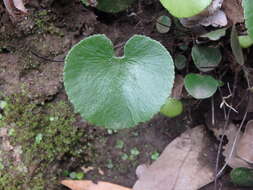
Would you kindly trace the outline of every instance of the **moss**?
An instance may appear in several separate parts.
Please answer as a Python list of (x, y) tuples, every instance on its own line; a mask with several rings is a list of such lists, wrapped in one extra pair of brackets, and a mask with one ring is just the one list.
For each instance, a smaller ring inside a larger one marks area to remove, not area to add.
[(50, 103), (43, 105), (38, 105), (32, 102), (27, 96), (18, 94), (20, 95), (13, 95), (7, 99), (7, 105), (3, 113), (3, 118), (0, 127), (8, 127), (10, 133), (8, 138), (14, 148), (15, 147), (21, 146), (22, 148), (21, 152), (23, 165), (22, 164), (18, 167), (15, 165), (4, 167), (6, 168), (0, 171), (0, 190), (19, 190), (19, 189), (34, 190), (49, 189), (48, 186), (54, 186), (57, 178), (61, 173), (64, 168), (60, 169), (53, 169), (55, 164), (71, 158), (79, 159), (80, 157), (81, 162), (88, 162), (92, 160), (94, 155), (94, 150), (92, 146), (92, 141), (95, 137), (83, 131), (85, 130), (74, 125), (75, 120), (75, 115), (69, 105), (64, 102)]

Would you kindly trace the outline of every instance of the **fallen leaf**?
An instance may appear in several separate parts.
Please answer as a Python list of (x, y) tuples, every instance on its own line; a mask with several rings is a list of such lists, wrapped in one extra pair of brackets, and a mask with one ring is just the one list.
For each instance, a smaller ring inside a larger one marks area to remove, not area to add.
[[(236, 143), (235, 140), (237, 133), (238, 128), (233, 124), (231, 123), (225, 131), (225, 136), (227, 137), (228, 141), (228, 143), (223, 147), (224, 151), (223, 150), (223, 155), (225, 158), (226, 163), (232, 168), (244, 167), (248, 168), (252, 168), (252, 166), (250, 166), (250, 164), (240, 158), (236, 153), (238, 149), (238, 144), (241, 138), (242, 134), (240, 131), (237, 139)], [(220, 129), (220, 132), (216, 131), (217, 136), (222, 135), (222, 129)], [(233, 152), (232, 150), (233, 147)]]
[(73, 190), (132, 190), (129, 188), (118, 185), (106, 182), (104, 182), (100, 181), (96, 184), (91, 181), (87, 180), (65, 180), (61, 181), (61, 185), (62, 184), (69, 188)]
[(224, 12), (220, 10), (217, 11), (213, 14), (208, 17), (202, 19), (200, 22), (201, 25), (205, 26), (222, 27), (227, 25), (228, 23), (227, 18)]
[(252, 120), (248, 122), (246, 126), (245, 131), (238, 144), (237, 149), (237, 155), (242, 159), (248, 162), (249, 163), (253, 164), (253, 120)]
[(242, 0), (224, 0), (222, 7), (222, 8), (224, 11), (229, 20), (234, 24), (244, 22), (244, 18), (242, 4)]
[(143, 166), (138, 167), (136, 171), (140, 179), (134, 184), (133, 190), (195, 190), (200, 188), (209, 183), (213, 180), (213, 166), (211, 160), (215, 160), (215, 152), (213, 147), (212, 149), (213, 144), (209, 138), (203, 126), (198, 126), (185, 132), (179, 137), (172, 141), (165, 149), (159, 158), (149, 167)]
[(25, 8), (23, 0), (3, 0), (4, 3), (7, 11), (11, 16), (14, 19), (16, 19), (18, 15), (22, 14), (26, 14), (27, 13), (27, 9)]

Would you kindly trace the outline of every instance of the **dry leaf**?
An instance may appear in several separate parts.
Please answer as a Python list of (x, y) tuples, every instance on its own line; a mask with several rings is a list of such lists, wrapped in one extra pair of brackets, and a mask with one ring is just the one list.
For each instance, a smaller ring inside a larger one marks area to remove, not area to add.
[(13, 19), (17, 18), (17, 16), (21, 14), (25, 14), (27, 13), (27, 9), (25, 8), (23, 0), (3, 0), (4, 3), (8, 13), (10, 14)]
[(234, 24), (244, 22), (243, 10), (242, 5), (242, 0), (224, 0), (222, 7), (222, 8), (230, 21)]
[(216, 154), (214, 150), (212, 141), (209, 138), (203, 126), (199, 126), (188, 130), (169, 144), (163, 152), (161, 156), (149, 167), (144, 166), (144, 167), (141, 166), (137, 168), (137, 173), (140, 179), (134, 184), (133, 190), (196, 190), (209, 183), (213, 180), (213, 166), (211, 160), (215, 160), (215, 156)]
[(60, 182), (62, 184), (73, 190), (131, 190), (129, 188), (114, 184), (106, 182), (103, 182), (101, 181), (96, 184), (91, 181), (87, 180), (64, 180)]
[(241, 158), (249, 163), (253, 164), (253, 120), (252, 120), (247, 123), (245, 131), (238, 144), (237, 149), (237, 155)]
[[(238, 150), (238, 141), (239, 143), (242, 135), (242, 134), (240, 131), (236, 143), (235, 140), (237, 133), (238, 128), (233, 124), (231, 123), (225, 132), (225, 134), (228, 140), (228, 144), (223, 147), (224, 148), (223, 155), (225, 158), (226, 163), (232, 168), (244, 167), (248, 168), (252, 168), (252, 166), (250, 166), (250, 164), (240, 158), (236, 153)], [(219, 134), (216, 135), (222, 135), (221, 129), (220, 128)], [(232, 150), (233, 147), (233, 152), (231, 152)]]

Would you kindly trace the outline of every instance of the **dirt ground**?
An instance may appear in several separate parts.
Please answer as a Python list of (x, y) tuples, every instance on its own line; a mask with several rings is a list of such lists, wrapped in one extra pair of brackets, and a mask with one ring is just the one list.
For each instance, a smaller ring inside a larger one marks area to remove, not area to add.
[[(173, 25), (169, 34), (159, 34), (155, 28), (156, 18), (161, 15), (167, 14), (161, 6), (158, 0), (139, 1), (126, 11), (115, 15), (103, 13), (93, 8), (84, 7), (78, 0), (56, 0), (35, 0), (28, 2), (29, 16), (13, 24), (5, 10), (1, 0), (0, 5), (0, 89), (3, 98), (25, 91), (31, 102), (36, 102), (36, 105), (48, 104), (60, 101), (68, 102), (62, 82), (63, 61), (66, 54), (73, 45), (82, 39), (93, 34), (106, 34), (113, 42), (120, 53), (123, 45), (133, 34), (143, 34), (161, 42), (174, 56), (180, 45), (191, 44), (194, 35), (184, 30), (178, 32)], [(62, 170), (79, 171), (83, 168), (93, 168), (86, 173), (85, 179), (103, 180), (131, 187), (137, 179), (135, 169), (139, 164), (152, 162), (151, 156), (155, 153), (161, 153), (166, 145), (188, 128), (201, 124), (208, 124), (211, 117), (210, 113), (211, 105), (210, 100), (200, 101), (186, 99), (184, 114), (174, 119), (170, 119), (158, 114), (150, 122), (142, 124), (134, 128), (120, 131), (108, 131), (98, 127), (91, 126), (77, 115), (75, 126), (85, 129), (89, 135), (93, 134), (90, 143), (96, 156), (84, 159), (68, 157), (64, 160), (58, 160), (56, 166)], [(234, 190), (251, 189), (235, 187), (230, 181), (228, 176), (229, 168), (219, 182), (219, 189), (228, 190)], [(223, 65), (227, 65), (231, 57), (228, 52), (224, 51)], [(242, 119), (242, 114), (236, 115), (231, 115), (233, 122), (239, 123)], [(55, 185), (51, 187), (47, 186), (46, 190), (65, 190), (63, 186)], [(226, 81), (233, 81), (233, 74), (228, 70), (226, 77)], [(213, 190), (213, 184), (210, 184), (200, 190)], [(210, 130), (212, 137), (217, 150), (218, 143)], [(63, 174), (58, 174), (57, 180), (66, 178)], [(136, 155), (131, 155), (131, 150), (138, 150)], [(246, 102), (239, 107), (244, 111)], [(246, 120), (253, 119), (250, 113)], [(219, 95), (214, 100), (220, 102)], [(187, 71), (178, 71), (179, 74), (183, 74)], [(228, 46), (226, 40), (222, 46)], [(190, 56), (190, 49), (185, 52)], [(253, 55), (252, 49), (247, 53)], [(248, 64), (252, 66), (253, 59)], [(244, 88), (243, 84), (237, 88)], [(215, 162), (212, 157), (210, 162)], [(222, 114), (217, 113), (217, 117)]]

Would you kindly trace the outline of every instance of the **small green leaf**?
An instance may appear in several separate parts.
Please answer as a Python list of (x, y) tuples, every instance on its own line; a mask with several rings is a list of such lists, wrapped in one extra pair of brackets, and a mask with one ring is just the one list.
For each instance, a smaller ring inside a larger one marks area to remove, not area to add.
[(115, 147), (119, 149), (122, 149), (124, 146), (124, 141), (120, 140), (117, 140)]
[(156, 28), (159, 33), (166, 33), (170, 30), (171, 24), (171, 19), (167, 16), (160, 16), (157, 20), (156, 24)]
[(81, 0), (81, 1), (85, 6), (89, 6), (89, 4), (87, 0)]
[(121, 129), (134, 126), (140, 122), (144, 122), (152, 118), (160, 109), (170, 94), (173, 86), (174, 78), (174, 63), (168, 51), (158, 42), (147, 37), (139, 35), (133, 36), (126, 44), (124, 50), (125, 55), (122, 57), (115, 57), (112, 43), (105, 35), (94, 35), (83, 40), (72, 48), (65, 59), (64, 78), (64, 83), (66, 91), (70, 100), (73, 104), (76, 111), (80, 113), (87, 121), (96, 125), (114, 129)]
[(245, 23), (248, 30), (249, 35), (253, 40), (253, 5), (252, 0), (243, 0), (244, 13)]
[(212, 70), (216, 68), (219, 64), (220, 63), (222, 58), (219, 48), (210, 47), (200, 46), (195, 46), (192, 48), (192, 52), (191, 52), (193, 60), (195, 65), (199, 70), (203, 72), (207, 72)]
[(187, 58), (183, 55), (178, 54), (178, 55), (175, 56), (175, 61), (174, 59), (175, 67), (179, 70), (181, 70), (185, 68), (187, 63)]
[(70, 178), (72, 179), (76, 179), (76, 172), (71, 172), (69, 175)]
[(235, 26), (236, 25), (233, 25), (231, 33), (230, 43), (232, 50), (233, 53), (238, 64), (243, 65), (244, 63), (244, 57), (242, 49), (240, 45), (239, 39), (237, 33)]
[(35, 142), (36, 144), (40, 144), (43, 138), (43, 136), (40, 132), (39, 134), (37, 134), (35, 138)]
[(203, 99), (211, 97), (216, 91), (218, 86), (220, 85), (220, 82), (216, 80), (212, 77), (207, 75), (193, 74), (187, 74), (184, 80), (184, 84), (187, 91), (190, 95), (197, 99)]
[(151, 156), (151, 159), (155, 161), (156, 160), (159, 158), (160, 154), (157, 152), (153, 152)]
[(200, 13), (204, 10), (211, 4), (212, 0), (160, 0), (160, 1), (165, 8), (174, 16), (180, 18), (185, 18), (194, 16)]
[(125, 153), (124, 152), (121, 156), (121, 159), (124, 160), (128, 160), (129, 156)]
[(134, 149), (133, 147), (130, 151), (131, 155), (133, 156), (137, 156), (141, 153), (140, 152), (136, 147)]
[(234, 184), (245, 187), (253, 187), (253, 169), (245, 168), (236, 168), (232, 170), (230, 174), (231, 179)]
[(220, 38), (226, 35), (226, 32), (227, 28), (221, 28), (223, 29), (218, 29), (214, 31), (212, 31), (208, 33), (202, 35), (199, 37), (207, 38), (213, 41), (219, 40)]
[(246, 36), (239, 36), (239, 42), (241, 47), (244, 48), (248, 48), (253, 45), (253, 39), (248, 35), (244, 35)]
[(5, 101), (0, 101), (0, 108), (3, 109), (7, 106), (7, 102)]
[(83, 172), (80, 172), (76, 173), (76, 179), (78, 180), (82, 180), (84, 177), (84, 173)]
[(160, 111), (163, 115), (167, 116), (172, 118), (177, 116), (181, 114), (183, 111), (183, 105), (181, 101), (174, 98), (168, 98), (166, 101), (166, 102), (162, 107)]

